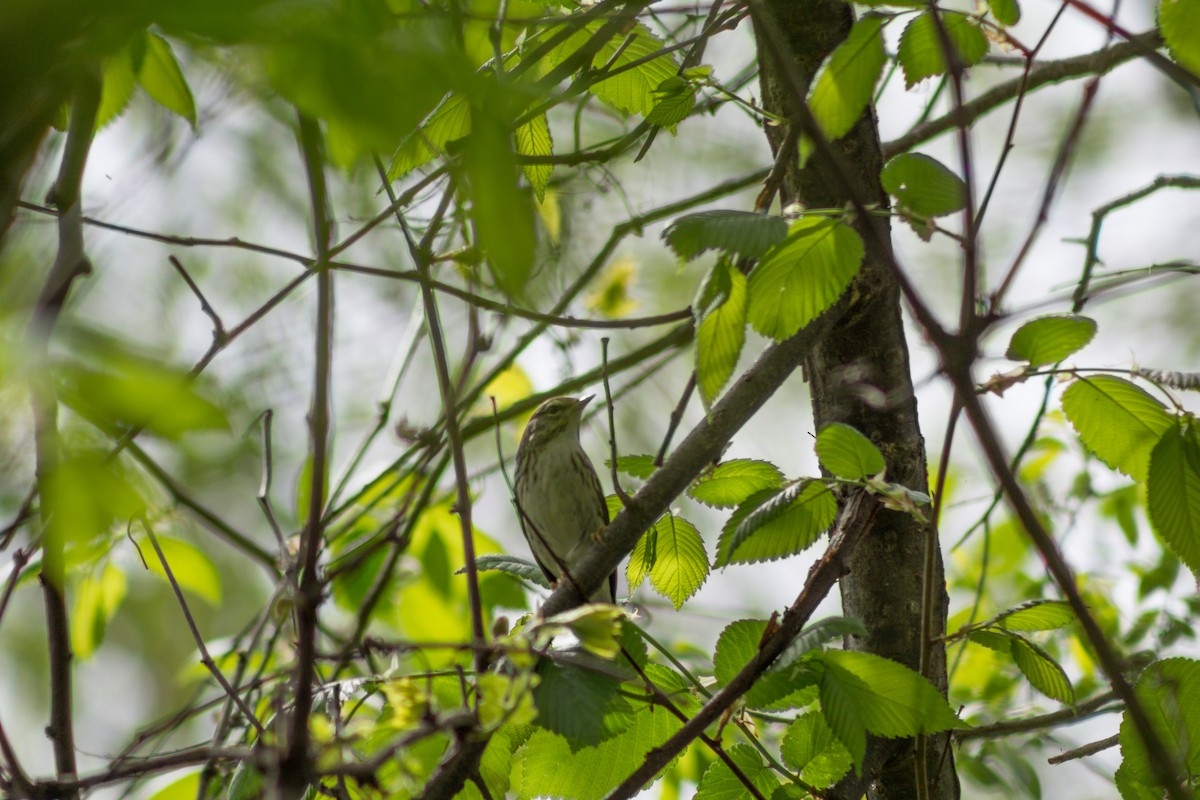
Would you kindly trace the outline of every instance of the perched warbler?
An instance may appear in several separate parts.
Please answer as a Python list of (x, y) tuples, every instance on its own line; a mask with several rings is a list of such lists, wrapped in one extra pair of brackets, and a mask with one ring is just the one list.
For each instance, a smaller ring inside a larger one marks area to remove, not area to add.
[[(515, 491), (522, 530), (537, 563), (550, 581), (569, 580), (573, 569), (580, 561), (590, 539), (597, 537), (609, 522), (606, 501), (596, 472), (580, 443), (581, 415), (592, 396), (583, 398), (557, 397), (547, 400), (534, 412), (523, 434), (516, 456)], [(589, 597), (591, 602), (615, 602), (616, 572)]]

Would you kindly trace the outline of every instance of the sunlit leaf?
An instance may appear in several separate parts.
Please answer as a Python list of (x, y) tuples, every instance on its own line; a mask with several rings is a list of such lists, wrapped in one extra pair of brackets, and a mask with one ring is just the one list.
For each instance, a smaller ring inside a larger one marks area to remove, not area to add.
[(1200, 0), (1160, 0), (1158, 18), (1163, 37), (1175, 61), (1195, 75), (1200, 75)]
[(934, 217), (951, 213), (964, 207), (966, 199), (965, 185), (959, 177), (934, 158), (918, 153), (905, 153), (893, 157), (883, 168), (880, 178), (885, 190), (899, 201), (902, 211), (924, 217)]
[(845, 40), (835, 48), (816, 80), (809, 101), (811, 111), (828, 139), (835, 140), (849, 132), (861, 116), (870, 101), (886, 60), (881, 28), (886, 21), (884, 16), (868, 15), (855, 22)]
[[(517, 128), (514, 137), (516, 152), (523, 156), (549, 156), (553, 154), (553, 144), (545, 113), (536, 116)], [(553, 168), (551, 164), (524, 163), (522, 168), (538, 202), (543, 203)]]
[(1121, 471), (1138, 481), (1145, 480), (1151, 452), (1161, 437), (1172, 425), (1172, 417), (1160, 402), (1139, 387), (1123, 379), (1111, 376), (1089, 376), (1075, 381), (1064, 393), (1062, 399), (1063, 411), (1077, 431), (1084, 446), (1108, 466)]
[(883, 456), (875, 445), (865, 436), (851, 426), (840, 423), (828, 423), (822, 427), (817, 436), (816, 451), (821, 464), (834, 476), (848, 480), (856, 480), (881, 473), (885, 468)]
[(783, 476), (778, 467), (768, 462), (749, 459), (734, 459), (716, 465), (700, 475), (688, 490), (688, 494), (697, 501), (716, 508), (729, 508), (739, 505), (756, 493), (764, 490), (777, 489), (783, 485)]
[(815, 651), (809, 658), (824, 667), (819, 684), (822, 711), (828, 724), (853, 757), (856, 769), (860, 769), (865, 755), (867, 733), (888, 737), (908, 737), (923, 733), (933, 733), (964, 726), (935, 687), (919, 674), (894, 661), (870, 653), (840, 650)]
[(1176, 556), (1195, 573), (1200, 574), (1200, 436), (1197, 432), (1196, 422), (1193, 418), (1186, 424), (1168, 428), (1152, 451), (1147, 478), (1147, 505), (1150, 519), (1156, 531)]
[[(930, 76), (945, 74), (948, 69), (942, 37), (931, 11), (915, 18), (905, 29), (901, 37), (898, 52), (899, 60), (905, 75), (906, 86), (910, 88), (919, 81)], [(967, 16), (957, 13), (942, 11), (940, 17), (946, 37), (956, 50), (959, 64), (965, 67), (978, 63), (987, 54), (989, 47), (987, 39), (983, 33)]]
[(97, 574), (87, 574), (76, 587), (70, 629), (72, 652), (82, 660), (88, 660), (103, 641), (108, 622), (112, 619), (125, 596), (127, 583), (125, 573), (111, 563), (106, 563)]
[(1045, 600), (1037, 600), (1022, 604), (997, 616), (995, 620), (996, 624), (1008, 630), (1029, 632), (1059, 629), (1075, 621), (1075, 614), (1065, 601)]
[[(205, 600), (214, 607), (220, 606), (222, 591), (220, 575), (209, 557), (201, 550), (188, 542), (175, 538), (157, 535), (157, 540), (173, 576), (180, 587)], [(140, 546), (151, 571), (166, 579), (166, 573), (147, 537), (140, 540)]]
[(716, 760), (706, 769), (697, 787), (693, 800), (739, 800), (752, 797), (742, 781), (747, 778), (763, 797), (771, 797), (774, 791), (780, 784), (779, 778), (766, 763), (758, 751), (746, 744), (738, 744), (728, 749), (728, 754), (741, 772), (741, 776), (735, 775), (731, 768), (722, 761)]
[(837, 503), (830, 488), (819, 481), (801, 481), (780, 491), (766, 490), (755, 494), (739, 506), (724, 527), (720, 536), (715, 566), (775, 560), (801, 552), (813, 544), (821, 533), (828, 529), (836, 517)]
[(792, 224), (786, 239), (765, 254), (750, 274), (747, 320), (761, 334), (781, 341), (793, 335), (834, 304), (849, 285), (858, 271), (864, 256), (863, 244), (857, 233), (842, 221), (821, 217), (803, 217)]
[(1093, 319), (1076, 315), (1053, 315), (1032, 320), (1022, 325), (1012, 336), (1006, 355), (1009, 359), (1029, 362), (1030, 366), (1036, 367), (1057, 363), (1076, 352), (1090, 342), (1095, 334), (1097, 325)]
[(706, 407), (712, 404), (733, 373), (745, 342), (747, 283), (745, 275), (723, 258), (713, 270), (726, 270), (730, 287), (724, 301), (707, 311), (698, 322), (696, 336), (696, 379), (702, 400)]
[(825, 788), (833, 785), (849, 771), (853, 763), (850, 753), (836, 737), (819, 712), (809, 712), (802, 715), (789, 725), (784, 735), (780, 749), (785, 764), (797, 771), (805, 782), (818, 788)]

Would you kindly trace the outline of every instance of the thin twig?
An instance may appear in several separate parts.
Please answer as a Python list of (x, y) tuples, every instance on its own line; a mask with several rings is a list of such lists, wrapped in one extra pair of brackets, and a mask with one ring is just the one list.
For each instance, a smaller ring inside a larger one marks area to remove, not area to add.
[(226, 678), (211, 656), (183, 594), (182, 590), (148, 521), (142, 518), (142, 526), (147, 535), (179, 604), (193, 638), (201, 655), (201, 662), (246, 718), (260, 737), (266, 732), (253, 712)]
[(287, 557), (287, 549), (283, 534), (273, 511), (270, 499), (273, 476), (273, 445), (271, 433), (272, 429), (273, 409), (267, 408), (259, 416), (262, 422), (262, 435), (263, 457), (260, 482), (256, 495), (256, 499), (276, 539), (281, 563), (284, 563)]
[(209, 317), (213, 324), (213, 332), (214, 344), (221, 344), (227, 336), (222, 320), (193, 279), (176, 256), (170, 254), (167, 259), (180, 275), (200, 303), (202, 311)]
[(609, 337), (601, 337), (602, 365), (602, 380), (605, 396), (609, 433), (611, 480), (616, 494), (623, 505), (628, 505), (631, 498), (621, 485), (618, 476), (618, 455), (614, 417), (614, 408), (609, 384), (608, 363), (608, 351)]
[(1108, 738), (1080, 746), (1062, 753), (1047, 760), (1049, 764), (1056, 765), (1097, 754), (1120, 744), (1120, 734), (1114, 734)]
[(692, 370), (679, 399), (672, 411), (669, 418), (667, 430), (654, 461), (655, 466), (661, 467), (663, 463), (671, 441), (681, 422), (688, 403), (697, 383), (696, 371)]

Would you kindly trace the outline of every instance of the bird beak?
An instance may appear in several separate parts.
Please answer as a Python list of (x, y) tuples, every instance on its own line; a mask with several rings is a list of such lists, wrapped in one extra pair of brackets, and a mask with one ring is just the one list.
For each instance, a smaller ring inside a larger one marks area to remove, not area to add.
[(585, 397), (581, 398), (577, 401), (578, 405), (581, 410), (588, 405), (595, 395), (590, 395)]

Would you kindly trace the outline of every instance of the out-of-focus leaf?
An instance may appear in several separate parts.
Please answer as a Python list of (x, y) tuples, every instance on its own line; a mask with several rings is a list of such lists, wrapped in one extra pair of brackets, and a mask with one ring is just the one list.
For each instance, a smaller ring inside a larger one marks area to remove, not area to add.
[(147, 34), (146, 39), (146, 49), (138, 76), (139, 82), (148, 95), (158, 103), (188, 121), (195, 127), (197, 123), (196, 109), (192, 93), (169, 43), (157, 34)]
[(103, 641), (108, 622), (112, 619), (125, 596), (127, 584), (125, 574), (111, 563), (107, 563), (97, 573), (86, 575), (76, 587), (70, 628), (72, 652), (82, 660), (88, 660)]
[[(186, 541), (160, 535), (156, 535), (160, 547), (174, 577), (180, 587), (200, 597), (216, 608), (221, 604), (222, 587), (220, 575), (210, 559), (203, 551)], [(148, 539), (142, 539), (140, 546), (150, 570), (166, 579), (166, 573), (153, 548)]]

